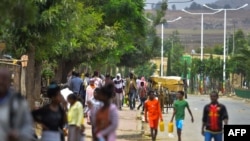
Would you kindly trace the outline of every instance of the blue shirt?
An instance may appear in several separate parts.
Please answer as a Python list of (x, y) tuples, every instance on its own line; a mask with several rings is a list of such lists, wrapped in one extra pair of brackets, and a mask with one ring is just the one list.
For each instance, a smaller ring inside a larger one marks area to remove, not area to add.
[(79, 77), (72, 76), (74, 77), (71, 78), (70, 85), (70, 90), (74, 92), (75, 93), (80, 94), (81, 93), (80, 90), (83, 84), (83, 80)]

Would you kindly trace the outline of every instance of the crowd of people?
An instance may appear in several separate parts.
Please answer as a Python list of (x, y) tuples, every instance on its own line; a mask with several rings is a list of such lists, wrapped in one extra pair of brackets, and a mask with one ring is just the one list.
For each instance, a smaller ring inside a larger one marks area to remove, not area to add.
[[(155, 91), (147, 88), (148, 84), (144, 77), (136, 78), (133, 73), (129, 74), (128, 78), (123, 78), (119, 72), (113, 79), (109, 74), (102, 78), (96, 70), (91, 78), (87, 73), (83, 80), (78, 73), (74, 72), (69, 76), (67, 85), (72, 92), (66, 99), (62, 96), (60, 85), (54, 82), (49, 85), (47, 89), (47, 95), (50, 99), (50, 103), (43, 106), (37, 109), (30, 110), (26, 101), (21, 95), (11, 88), (11, 73), (6, 69), (0, 69), (0, 111), (2, 116), (0, 118), (0, 137), (5, 141), (31, 141), (36, 139), (34, 128), (34, 121), (38, 123), (42, 126), (42, 130), (41, 141), (64, 141), (67, 133), (67, 141), (84, 141), (85, 117), (87, 118), (87, 123), (92, 126), (92, 137), (93, 141), (115, 141), (119, 121), (118, 110), (122, 110), (127, 97), (128, 107), (132, 110), (136, 109), (135, 101), (140, 100), (137, 110), (142, 107), (142, 114), (144, 112), (145, 120), (149, 125), (151, 133), (152, 141), (156, 140), (158, 132), (158, 127), (159, 121), (163, 121), (162, 111), (159, 100), (157, 99)], [(222, 104), (218, 102), (218, 93), (212, 92), (210, 96), (212, 102), (204, 106), (202, 122), (203, 122), (201, 134), (205, 136), (205, 141), (211, 141), (213, 137), (217, 141), (222, 141), (222, 137), (223, 125), (227, 124), (228, 120), (227, 108)], [(181, 133), (183, 128), (183, 124), (185, 116), (185, 109), (187, 108), (191, 116), (191, 121), (194, 122), (194, 119), (188, 103), (184, 98), (184, 91), (178, 91), (177, 95), (177, 99), (174, 104), (174, 110), (171, 122), (175, 119), (178, 137), (178, 141), (181, 141)]]

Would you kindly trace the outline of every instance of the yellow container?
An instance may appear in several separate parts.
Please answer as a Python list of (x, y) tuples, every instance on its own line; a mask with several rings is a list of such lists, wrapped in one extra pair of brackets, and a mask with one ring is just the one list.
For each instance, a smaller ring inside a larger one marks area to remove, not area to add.
[(165, 128), (164, 126), (164, 122), (162, 120), (159, 125), (160, 131), (163, 132), (164, 132)]
[(174, 127), (173, 122), (169, 122), (168, 125), (168, 133), (173, 133), (173, 129)]

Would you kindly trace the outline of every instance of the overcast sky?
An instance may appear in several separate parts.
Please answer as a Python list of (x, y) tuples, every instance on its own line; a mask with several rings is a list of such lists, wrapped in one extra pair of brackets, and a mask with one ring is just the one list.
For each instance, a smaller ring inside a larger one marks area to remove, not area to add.
[[(169, 9), (171, 9), (172, 5), (175, 4), (177, 9), (182, 9), (189, 6), (192, 2), (187, 2), (189, 3), (169, 3)], [(213, 3), (214, 2), (218, 0), (194, 0), (194, 2), (201, 4)], [(146, 3), (156, 3), (158, 2), (162, 0), (146, 0)], [(189, 1), (187, 0), (169, 0), (169, 2), (176, 2), (185, 1)], [(151, 5), (150, 4), (146, 4), (145, 10), (146, 9), (150, 9), (151, 7)]]

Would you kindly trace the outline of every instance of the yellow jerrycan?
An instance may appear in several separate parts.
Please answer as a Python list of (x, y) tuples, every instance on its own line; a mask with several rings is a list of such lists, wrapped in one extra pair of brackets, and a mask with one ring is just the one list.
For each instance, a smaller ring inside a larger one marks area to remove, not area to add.
[(163, 121), (160, 121), (159, 127), (161, 132), (164, 132), (165, 128), (164, 123)]
[(173, 122), (169, 122), (168, 125), (168, 133), (173, 133), (173, 129), (174, 127)]

